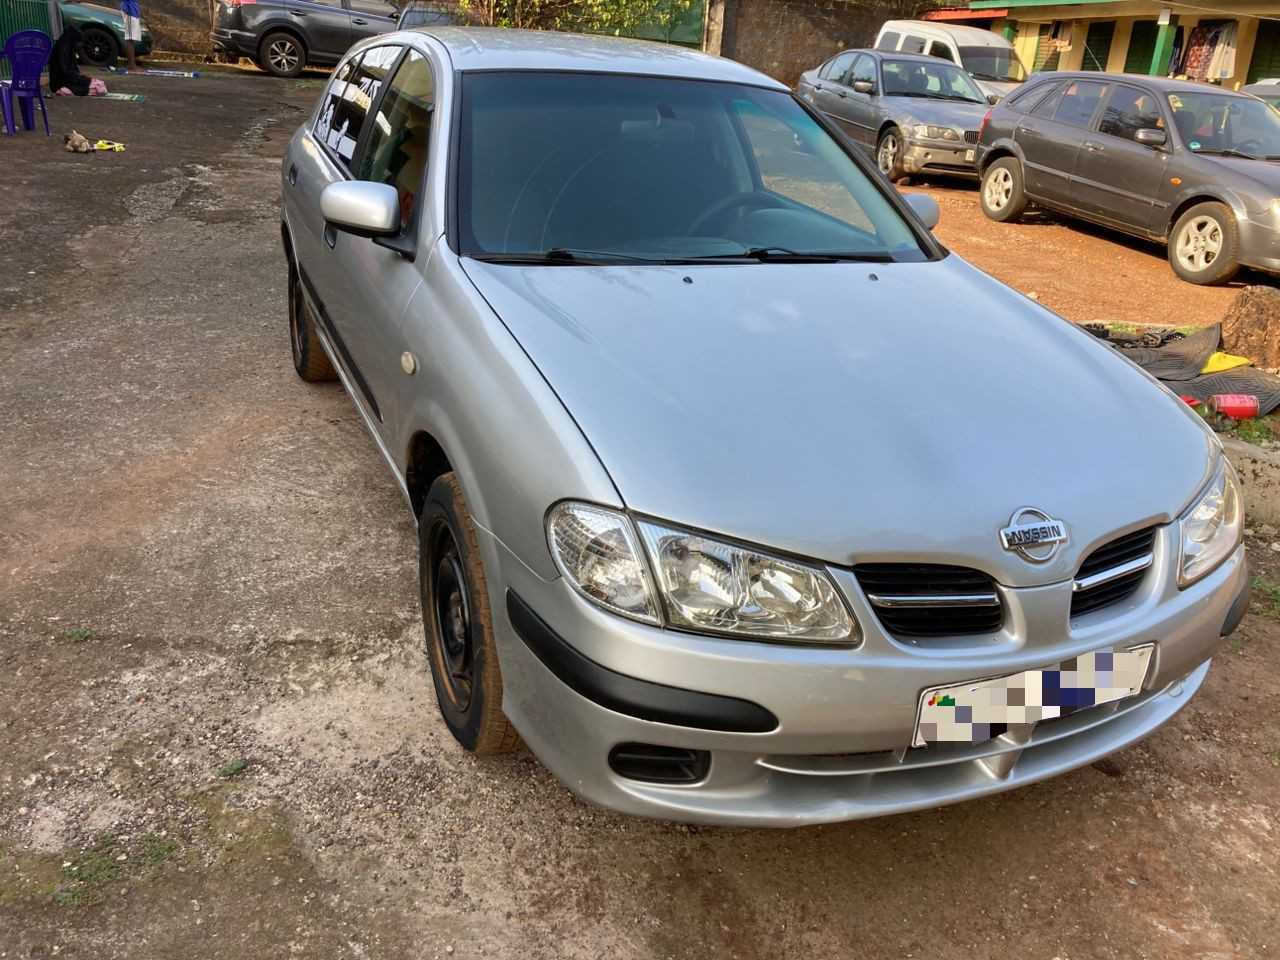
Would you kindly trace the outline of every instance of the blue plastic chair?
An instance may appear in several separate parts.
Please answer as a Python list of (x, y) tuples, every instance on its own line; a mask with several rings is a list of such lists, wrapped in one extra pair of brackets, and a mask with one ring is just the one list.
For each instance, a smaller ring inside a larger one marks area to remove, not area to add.
[(41, 83), (41, 75), (50, 58), (52, 47), (51, 37), (38, 30), (27, 30), (13, 34), (4, 46), (3, 55), (10, 63), (12, 70), (12, 80), (0, 81), (0, 108), (3, 112), (7, 135), (13, 135), (16, 131), (14, 104), (16, 98), (20, 108), (24, 130), (35, 129), (34, 106), (38, 100), (47, 136), (51, 134)]

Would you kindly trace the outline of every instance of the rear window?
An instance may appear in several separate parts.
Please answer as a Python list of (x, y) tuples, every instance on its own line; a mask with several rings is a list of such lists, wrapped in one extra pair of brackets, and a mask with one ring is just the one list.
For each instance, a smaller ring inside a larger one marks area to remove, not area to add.
[(888, 50), (896, 50), (901, 37), (900, 33), (896, 32), (885, 32), (876, 45), (877, 49)]
[(1106, 89), (1103, 83), (1076, 82), (1068, 84), (1054, 116), (1057, 120), (1071, 125), (1085, 127), (1089, 126)]
[(903, 42), (901, 48), (902, 52), (919, 54), (924, 52), (926, 42), (924, 38), (912, 35), (908, 35)]

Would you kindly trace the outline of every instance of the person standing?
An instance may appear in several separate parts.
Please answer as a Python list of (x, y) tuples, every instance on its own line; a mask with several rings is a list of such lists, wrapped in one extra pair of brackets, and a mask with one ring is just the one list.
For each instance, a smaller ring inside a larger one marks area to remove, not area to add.
[(135, 43), (142, 40), (139, 0), (120, 0), (120, 9), (124, 19), (125, 33), (125, 51), (128, 73), (145, 73), (146, 71), (137, 65), (135, 57)]

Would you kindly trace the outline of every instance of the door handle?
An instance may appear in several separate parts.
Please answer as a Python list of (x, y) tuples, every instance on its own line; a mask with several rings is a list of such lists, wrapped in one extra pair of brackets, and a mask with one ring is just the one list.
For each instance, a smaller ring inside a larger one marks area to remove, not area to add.
[(288, 173), (288, 179), (291, 186), (296, 186), (297, 178), (297, 168), (296, 164), (291, 164)]
[(304, 11), (297, 11), (291, 10), (290, 12), (292, 16), (299, 17), (303, 17), (307, 15)]
[(336, 247), (337, 232), (334, 227), (330, 225), (326, 225), (323, 234), (325, 242), (330, 249), (332, 249)]
[(819, 91), (824, 89), (823, 85), (819, 83), (815, 83), (813, 86), (814, 89)]
[(1103, 144), (1092, 141), (1086, 141), (1084, 145), (1087, 151), (1094, 153), (1103, 152), (1105, 148)]
[(843, 99), (846, 99), (848, 95), (844, 90), (838, 91), (838, 96)]
[(368, 21), (364, 19), (353, 19), (351, 22), (356, 25), (367, 25)]

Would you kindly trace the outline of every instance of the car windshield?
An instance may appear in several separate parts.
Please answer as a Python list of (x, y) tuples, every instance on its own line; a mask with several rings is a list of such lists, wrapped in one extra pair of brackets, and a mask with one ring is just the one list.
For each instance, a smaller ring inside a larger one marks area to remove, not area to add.
[(565, 265), (622, 262), (781, 261), (809, 258), (828, 260), (926, 260), (931, 255), (879, 185), (789, 93), (727, 83), (636, 76), (539, 72), (464, 74), (457, 183), (458, 241), (462, 254), (485, 259)]
[(1197, 153), (1231, 155), (1270, 160), (1280, 159), (1280, 113), (1265, 103), (1247, 97), (1210, 91), (1168, 93), (1168, 98), (1179, 135), (1186, 148)]
[(898, 96), (985, 103), (985, 98), (965, 71), (956, 66), (941, 61), (935, 62), (924, 60), (885, 60), (882, 65), (883, 91), (886, 96)]
[(960, 46), (958, 50), (962, 66), (976, 79), (989, 81), (1018, 83), (1024, 81), (1027, 76), (1025, 68), (1016, 55), (1011, 49), (989, 46)]

